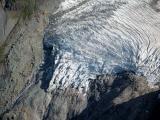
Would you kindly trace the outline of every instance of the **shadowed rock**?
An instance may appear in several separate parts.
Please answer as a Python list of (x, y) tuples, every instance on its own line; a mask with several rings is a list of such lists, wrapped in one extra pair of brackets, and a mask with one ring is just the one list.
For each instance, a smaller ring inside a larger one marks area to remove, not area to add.
[(150, 118), (154, 113), (152, 112), (154, 108), (157, 105), (158, 101), (158, 97), (159, 91), (154, 92), (150, 92), (152, 91), (148, 86), (144, 76), (137, 76), (131, 73), (122, 73), (124, 74), (119, 74), (114, 76), (112, 75), (103, 75), (97, 76), (97, 78), (91, 81), (87, 95), (85, 96), (82, 94), (71, 88), (66, 89), (63, 93), (63, 91), (57, 91), (52, 93), (53, 97), (46, 113), (44, 120), (107, 120), (146, 120)]

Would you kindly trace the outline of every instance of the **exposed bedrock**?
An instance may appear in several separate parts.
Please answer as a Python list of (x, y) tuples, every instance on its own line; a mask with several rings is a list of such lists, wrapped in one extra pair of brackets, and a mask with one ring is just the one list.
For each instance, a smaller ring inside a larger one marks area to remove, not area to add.
[[(10, 119), (13, 116), (15, 120), (19, 119), (24, 120), (66, 120), (115, 120), (147, 120), (151, 117), (153, 118), (152, 114), (157, 113), (152, 110), (157, 111), (159, 101), (158, 97), (159, 91), (152, 89), (149, 87), (145, 77), (141, 76), (137, 77), (134, 73), (125, 72), (120, 74), (114, 75), (100, 75), (95, 78), (97, 79), (90, 79), (89, 88), (87, 92), (80, 93), (78, 89), (76, 89), (69, 87), (64, 90), (58, 89), (55, 90), (50, 94), (43, 91), (38, 85), (34, 85), (24, 94), (21, 97), (15, 104), (11, 110), (6, 112), (3, 117), (4, 120)], [(38, 77), (42, 77), (38, 75), (37, 79)]]
[(145, 78), (143, 77), (138, 77), (135, 75), (131, 73), (125, 73), (114, 76), (110, 75), (105, 75), (99, 76), (98, 75), (96, 79), (92, 79), (89, 86), (89, 91), (85, 94), (87, 95), (82, 94), (78, 94), (77, 91), (72, 88), (69, 88), (64, 91), (57, 91), (53, 93), (53, 96), (45, 115), (44, 120), (107, 120), (148, 120), (152, 114), (154, 107), (160, 107), (158, 106), (157, 105), (159, 100), (158, 100), (157, 96), (159, 93), (159, 91), (151, 92), (152, 91), (148, 86)]
[[(38, 71), (39, 67), (43, 60), (43, 42), (44, 30), (48, 23), (48, 18), (49, 14), (53, 12), (57, 9), (59, 2), (60, 1), (56, 2), (54, 0), (50, 0), (39, 6), (39, 10), (37, 10), (35, 14), (32, 15), (31, 19), (27, 20), (20, 20), (14, 27), (10, 32), (10, 33), (5, 41), (6, 44), (0, 44), (0, 97), (0, 114), (11, 108), (16, 101), (31, 85), (35, 83), (34, 78), (34, 77)], [(4, 36), (0, 36), (0, 40), (2, 37)], [(3, 30), (1, 27), (0, 30), (2, 29)]]

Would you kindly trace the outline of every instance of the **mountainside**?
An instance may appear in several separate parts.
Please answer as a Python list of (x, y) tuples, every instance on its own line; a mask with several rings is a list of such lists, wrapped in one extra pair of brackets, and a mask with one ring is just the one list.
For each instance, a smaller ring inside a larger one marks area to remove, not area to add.
[[(9, 4), (13, 0), (4, 0), (5, 5), (0, 6), (0, 59), (0, 119), (5, 120), (156, 120), (160, 119), (158, 115), (160, 107), (159, 95), (160, 65), (160, 28), (159, 24), (160, 18), (160, 1), (158, 0), (77, 0), (47, 0), (45, 1), (37, 0), (32, 1), (28, 0), (24, 1), (29, 3), (26, 8), (31, 4), (36, 4), (38, 8), (29, 15), (27, 19), (24, 19), (24, 14), (20, 14), (19, 10), (22, 9), (18, 0), (13, 4)], [(23, 15), (18, 17), (16, 14)]]

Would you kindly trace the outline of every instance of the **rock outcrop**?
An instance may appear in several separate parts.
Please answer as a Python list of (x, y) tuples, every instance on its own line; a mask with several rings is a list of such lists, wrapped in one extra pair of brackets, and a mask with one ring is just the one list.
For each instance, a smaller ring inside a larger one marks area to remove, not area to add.
[(0, 40), (1, 40), (5, 33), (5, 24), (7, 17), (6, 19), (6, 15), (0, 3), (0, 33), (1, 39)]
[(49, 94), (50, 93), (46, 93), (41, 89), (40, 89), (38, 84), (34, 85), (18, 100), (10, 111), (6, 112), (2, 119), (6, 120), (8, 118), (14, 117), (14, 119), (35, 120), (35, 119), (40, 120), (99, 120), (118, 120), (116, 119), (123, 120), (148, 120), (152, 116), (152, 112), (155, 107), (157, 107), (159, 90), (158, 92), (156, 89), (151, 89), (146, 81), (146, 78), (142, 76), (137, 76), (132, 73), (128, 73), (124, 72), (125, 73), (118, 74), (114, 76), (112, 75), (101, 75), (94, 79), (90, 79), (89, 89), (87, 93), (79, 93), (78, 89), (75, 89), (71, 87), (66, 89), (65, 91), (58, 89)]
[(1, 73), (0, 79), (1, 91), (0, 93), (2, 97), (0, 99), (0, 113), (4, 112), (6, 110), (12, 106), (12, 105), (21, 93), (31, 84), (32, 84), (32, 77), (34, 73), (38, 68), (42, 61), (43, 52), (42, 49), (42, 45), (44, 30), (48, 20), (47, 18), (48, 14), (46, 8), (46, 12), (42, 7), (41, 10), (37, 11), (32, 17), (31, 19), (27, 20), (19, 20), (12, 30), (8, 35), (7, 38), (4, 43), (8, 43), (6, 44), (2, 44), (2, 52), (0, 53), (1, 69), (0, 73)]

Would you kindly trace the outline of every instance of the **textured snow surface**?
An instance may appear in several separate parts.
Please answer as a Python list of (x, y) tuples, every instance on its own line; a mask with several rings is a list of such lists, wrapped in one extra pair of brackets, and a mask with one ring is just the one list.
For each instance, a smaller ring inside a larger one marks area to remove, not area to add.
[(89, 82), (89, 78), (93, 78), (97, 75), (102, 74), (113, 74), (121, 72), (126, 70), (134, 72), (138, 75), (142, 75), (146, 76), (148, 81), (150, 85), (154, 85), (158, 82), (160, 77), (159, 74), (160, 57), (159, 53), (160, 43), (160, 13), (155, 10), (151, 6), (150, 1), (144, 0), (76, 0), (67, 0), (62, 2), (58, 11), (58, 12), (50, 17), (50, 22), (47, 28), (44, 40), (44, 44), (49, 46), (53, 46), (53, 54), (56, 49), (58, 52), (55, 56), (55, 68), (52, 79), (49, 86), (48, 90), (50, 91), (57, 88), (63, 89), (69, 86), (79, 89), (80, 91), (87, 90)]

